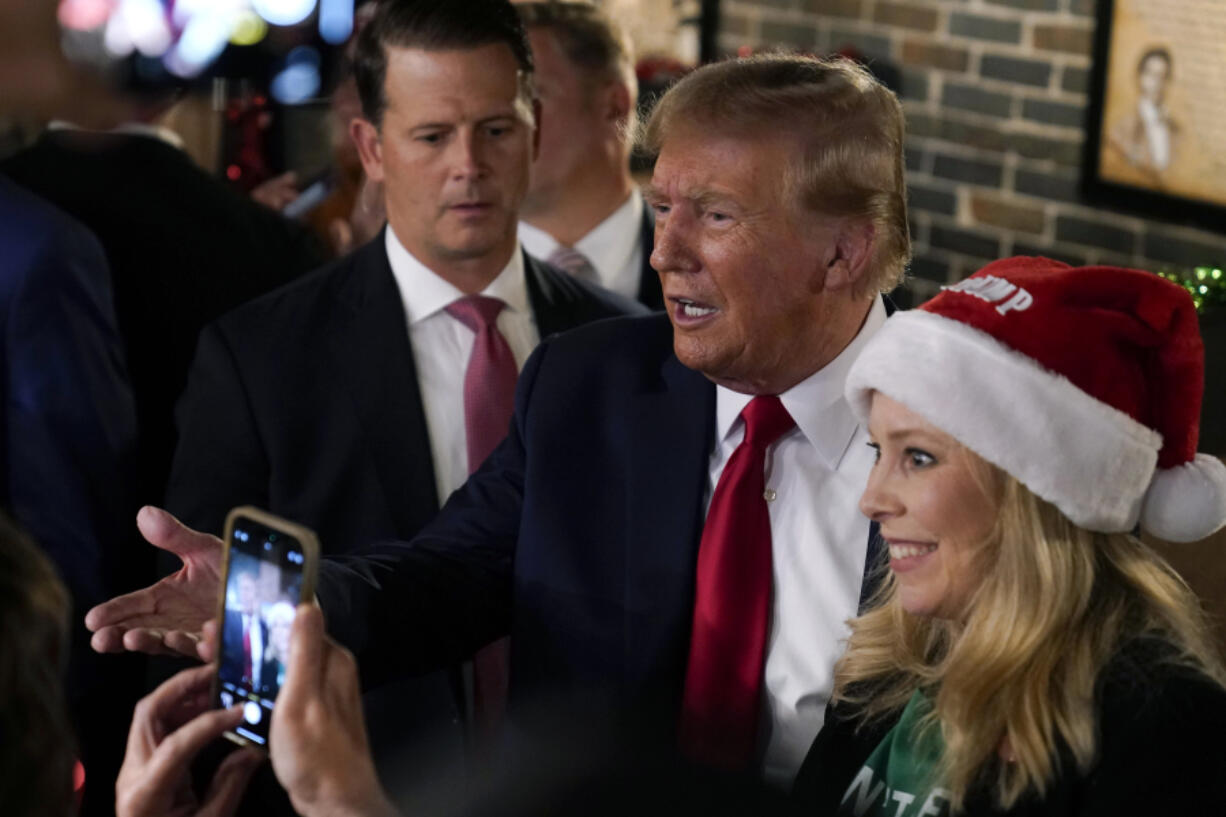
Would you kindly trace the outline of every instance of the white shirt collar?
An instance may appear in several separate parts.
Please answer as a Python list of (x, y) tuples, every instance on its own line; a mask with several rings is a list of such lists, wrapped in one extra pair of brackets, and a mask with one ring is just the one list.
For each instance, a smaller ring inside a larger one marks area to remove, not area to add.
[[(391, 268), (401, 295), (410, 326), (433, 316), (466, 294), (433, 272), (412, 255), (398, 240), (389, 224), (385, 231), (385, 246)], [(531, 314), (527, 296), (523, 256), (518, 243), (507, 264), (499, 274), (480, 294), (501, 299), (509, 311)]]
[[(180, 150), (184, 150), (184, 142), (178, 134), (166, 127), (138, 122), (129, 122), (103, 132), (121, 134), (138, 135), (156, 139), (166, 143)], [(52, 120), (47, 125), (47, 130), (52, 131), (75, 130), (88, 130), (73, 123), (63, 120)]]
[[(631, 192), (627, 200), (579, 240), (573, 247), (586, 257), (595, 269), (601, 282), (611, 282), (628, 263), (630, 258), (639, 247), (643, 203), (641, 194), (636, 186)], [(521, 220), (519, 224), (519, 237), (526, 250), (535, 257), (546, 259), (561, 245), (551, 234)]]
[[(858, 423), (843, 395), (846, 377), (852, 365), (868, 341), (883, 325), (887, 317), (883, 298), (877, 296), (858, 334), (838, 356), (824, 367), (779, 396), (784, 406), (795, 420), (799, 430), (831, 468), (837, 467), (857, 431)], [(717, 386), (717, 445), (728, 437), (738, 420), (741, 412), (753, 396)]]

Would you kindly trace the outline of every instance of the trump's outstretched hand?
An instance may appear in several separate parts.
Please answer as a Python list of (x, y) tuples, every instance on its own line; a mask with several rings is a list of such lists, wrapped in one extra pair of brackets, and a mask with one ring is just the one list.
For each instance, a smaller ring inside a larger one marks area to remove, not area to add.
[(204, 622), (215, 615), (219, 588), (223, 548), (221, 540), (214, 536), (189, 529), (165, 510), (146, 506), (137, 514), (137, 526), (149, 544), (176, 554), (184, 565), (175, 573), (146, 588), (114, 598), (91, 609), (85, 617), (85, 626), (94, 633), (90, 643), (97, 652), (130, 651), (179, 654), (197, 658), (200, 635)]
[(272, 718), (269, 742), (274, 773), (287, 792), (296, 811), (305, 817), (398, 817), (377, 779), (364, 724), (357, 666), (352, 654), (326, 637), (321, 609), (313, 605), (300, 605), (293, 624), (286, 680), (280, 691)]

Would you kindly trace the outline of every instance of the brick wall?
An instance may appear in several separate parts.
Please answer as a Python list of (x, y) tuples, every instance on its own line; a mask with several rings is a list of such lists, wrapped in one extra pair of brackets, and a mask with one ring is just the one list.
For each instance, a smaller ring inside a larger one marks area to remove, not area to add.
[(780, 47), (825, 54), (852, 45), (869, 57), (888, 61), (901, 69), (901, 93), (908, 118), (907, 160), (914, 255), (911, 286), (916, 296), (927, 296), (940, 284), (966, 276), (991, 259), (1014, 254), (1041, 254), (1075, 263), (1112, 263), (1148, 269), (1226, 262), (1226, 236), (1088, 206), (1081, 202), (1077, 191), (1094, 24), (1095, 0), (722, 0), (720, 47), (730, 53), (742, 47)]

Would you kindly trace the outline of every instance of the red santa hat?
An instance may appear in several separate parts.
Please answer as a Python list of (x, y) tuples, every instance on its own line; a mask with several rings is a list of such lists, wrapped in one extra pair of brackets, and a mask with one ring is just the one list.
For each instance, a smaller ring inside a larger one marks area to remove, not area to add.
[(918, 309), (891, 317), (854, 364), (846, 384), (847, 399), (864, 422), (875, 390), (897, 400), (1013, 476), (1081, 527), (1102, 532), (1129, 532), (1138, 524), (1163, 540), (1195, 541), (1226, 525), (1226, 464), (1196, 451), (1203, 382), (1203, 349), (1192, 299), (1181, 287), (1148, 272), (1104, 266), (1076, 268), (1049, 259), (1016, 257), (992, 263), (961, 283), (951, 285)]

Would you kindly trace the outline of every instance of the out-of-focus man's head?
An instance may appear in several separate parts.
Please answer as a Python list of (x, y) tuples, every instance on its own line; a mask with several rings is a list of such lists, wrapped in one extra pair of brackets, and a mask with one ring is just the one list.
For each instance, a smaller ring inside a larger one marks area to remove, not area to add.
[(67, 644), (67, 627), (71, 602), (48, 558), (4, 516), (0, 513), (0, 801), (3, 813), (17, 817), (67, 817), (72, 811), (71, 775), (75, 744), (68, 719), (61, 678)]
[(546, 208), (559, 200), (562, 186), (581, 176), (585, 164), (598, 163), (624, 175), (636, 120), (637, 92), (633, 49), (625, 32), (600, 9), (587, 2), (552, 0), (515, 3), (530, 38), (536, 66), (535, 88), (541, 104), (541, 157), (534, 170), (525, 212)]

